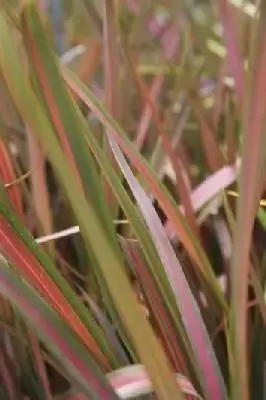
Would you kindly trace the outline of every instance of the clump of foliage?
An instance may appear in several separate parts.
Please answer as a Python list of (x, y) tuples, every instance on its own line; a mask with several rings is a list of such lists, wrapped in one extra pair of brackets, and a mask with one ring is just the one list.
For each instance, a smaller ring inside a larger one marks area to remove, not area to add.
[(64, 400), (136, 398), (147, 397), (169, 400), (176, 399), (235, 400), (262, 399), (265, 395), (265, 255), (264, 246), (266, 219), (264, 208), (265, 177), (266, 3), (258, 0), (256, 4), (245, 1), (219, 0), (215, 2), (111, 0), (39, 1), (1, 1), (0, 10), (0, 297), (1, 315), (0, 338), (0, 398), (12, 400), (60, 399)]

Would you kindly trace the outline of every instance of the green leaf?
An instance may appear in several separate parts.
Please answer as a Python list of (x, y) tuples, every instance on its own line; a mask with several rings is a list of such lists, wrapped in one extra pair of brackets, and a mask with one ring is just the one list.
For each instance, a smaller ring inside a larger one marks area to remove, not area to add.
[[(97, 265), (105, 280), (117, 310), (126, 329), (131, 338), (140, 359), (146, 367), (158, 396), (162, 399), (183, 398), (182, 392), (177, 386), (167, 360), (159, 342), (140, 309), (120, 259), (112, 246), (95, 210), (89, 198), (86, 199), (79, 186), (62, 150), (49, 121), (30, 87), (13, 44), (12, 37), (7, 22), (1, 13), (0, 18), (0, 40), (4, 43), (0, 50), (0, 67), (17, 109), (27, 124), (38, 137), (49, 159), (55, 170), (58, 180), (61, 184), (68, 198), (79, 225), (88, 252), (92, 252), (98, 261)], [(27, 1), (26, 5), (31, 9), (35, 7), (32, 1)], [(136, 322), (139, 328), (136, 329)]]
[(261, 207), (259, 207), (257, 214), (257, 218), (258, 218), (264, 230), (266, 229), (266, 214), (265, 210)]
[(250, 276), (250, 252), (252, 240), (253, 226), (263, 188), (266, 163), (265, 140), (266, 116), (265, 99), (266, 83), (265, 79), (266, 57), (266, 43), (265, 39), (266, 29), (265, 21), (266, 15), (266, 2), (260, 2), (258, 8), (259, 17), (254, 25), (254, 32), (252, 32), (252, 42), (250, 48), (249, 72), (247, 82), (247, 87), (245, 100), (243, 124), (244, 139), (243, 144), (239, 191), (239, 199), (237, 203), (237, 219), (235, 232), (234, 249), (230, 271), (232, 280), (231, 338), (233, 345), (234, 374), (232, 378), (233, 399), (249, 399), (249, 378), (250, 374), (248, 360), (248, 291)]
[(104, 197), (103, 191), (100, 182), (100, 175), (96, 168), (94, 160), (86, 145), (82, 132), (85, 128), (84, 119), (81, 114), (70, 95), (60, 73), (58, 62), (42, 26), (40, 16), (35, 7), (26, 7), (23, 8), (22, 17), (22, 30), (24, 42), (28, 53), (31, 67), (31, 80), (34, 75), (36, 95), (42, 99), (47, 111), (50, 120), (61, 142), (65, 139), (74, 155), (75, 160), (82, 182), (86, 196), (89, 197), (96, 211), (107, 231), (115, 248), (116, 242), (115, 233)]
[(96, 364), (91, 358), (85, 348), (70, 329), (48, 305), (37, 295), (35, 291), (22, 280), (18, 278), (17, 274), (12, 272), (4, 258), (0, 256), (0, 293), (10, 300), (14, 307), (18, 309), (31, 326), (37, 333), (40, 338), (60, 361), (61, 365), (68, 372), (70, 377), (75, 381), (86, 396), (94, 396), (99, 399), (118, 399), (112, 390)]

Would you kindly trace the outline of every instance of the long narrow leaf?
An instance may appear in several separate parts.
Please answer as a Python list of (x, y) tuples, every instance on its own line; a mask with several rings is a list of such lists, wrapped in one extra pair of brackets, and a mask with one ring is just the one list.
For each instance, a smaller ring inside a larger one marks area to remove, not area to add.
[(82, 129), (80, 121), (81, 115), (77, 108), (68, 94), (59, 71), (54, 54), (42, 28), (40, 16), (34, 7), (24, 7), (22, 17), (22, 29), (26, 48), (30, 56), (30, 60), (34, 71), (36, 71), (36, 80), (40, 88), (40, 92), (44, 98), (52, 121), (61, 142), (63, 148), (75, 173), (78, 182), (82, 181), (83, 187), (87, 196), (89, 196), (107, 229), (114, 244), (115, 243), (114, 232), (107, 210), (103, 202), (103, 193), (93, 159), (86, 149), (82, 135), (75, 133)]
[(202, 386), (206, 396), (211, 399), (226, 399), (226, 390), (222, 375), (206, 328), (202, 319), (197, 305), (186, 279), (181, 266), (178, 261), (157, 214), (153, 208), (148, 197), (137, 181), (130, 169), (123, 155), (113, 138), (109, 135), (109, 140), (113, 151), (117, 161), (137, 201), (148, 226), (156, 247), (165, 269), (170, 283), (174, 292), (183, 322), (192, 345), (197, 360), (202, 371), (201, 380)]
[[(158, 341), (148, 323), (145, 319), (138, 305), (120, 259), (111, 244), (89, 199), (87, 201), (76, 182), (74, 174), (69, 166), (51, 127), (36, 97), (29, 86), (16, 52), (12, 47), (12, 38), (5, 17), (0, 15), (0, 38), (4, 39), (0, 54), (0, 67), (18, 110), (39, 138), (48, 157), (55, 169), (57, 176), (67, 195), (80, 227), (88, 252), (92, 251), (98, 262), (99, 269), (107, 284), (118, 312), (128, 333), (131, 337), (140, 359), (146, 366), (154, 386), (162, 400), (173, 397), (182, 399), (182, 394), (175, 381), (166, 358)], [(30, 9), (34, 8), (33, 1), (27, 1), (27, 5)], [(138, 330), (134, 329), (136, 321), (138, 321)], [(148, 350), (146, 345), (147, 341), (149, 345)], [(20, 97), (23, 91), (23, 99)], [(127, 313), (130, 308), (131, 312)]]
[(2, 215), (0, 215), (0, 245), (1, 251), (8, 256), (10, 260), (18, 265), (22, 274), (49, 302), (62, 316), (84, 341), (88, 347), (103, 364), (108, 365), (107, 360), (98, 348), (95, 341), (85, 327), (71, 308), (63, 295), (49, 276), (35, 259), (26, 247), (16, 236), (12, 231)]
[(40, 337), (56, 356), (60, 359), (63, 366), (80, 386), (86, 395), (93, 396), (98, 399), (117, 399), (117, 397), (111, 389), (100, 372), (97, 366), (89, 356), (85, 349), (77, 340), (67, 327), (59, 319), (57, 314), (52, 311), (34, 291), (15, 275), (8, 266), (2, 256), (0, 258), (0, 292), (12, 302), (15, 307), (17, 307)]
[(245, 77), (243, 60), (241, 59), (240, 48), (237, 38), (233, 21), (230, 11), (231, 6), (228, 0), (219, 0), (218, 4), (221, 20), (223, 27), (223, 33), (228, 53), (228, 61), (234, 77), (238, 99), (239, 104), (242, 105), (244, 93), (244, 87)]
[[(0, 168), (0, 176), (2, 180), (6, 185), (16, 180), (16, 177), (10, 157), (3, 140), (0, 137), (0, 161), (1, 159)], [(19, 216), (22, 221), (24, 219), (22, 203), (22, 198), (20, 188), (16, 186), (9, 189), (9, 195), (12, 202)], [(0, 126), (2, 130), (3, 128), (2, 123), (0, 120)]]
[(231, 333), (233, 341), (234, 359), (235, 364), (232, 390), (234, 399), (249, 399), (249, 383), (247, 332), (248, 317), (247, 313), (248, 291), (250, 268), (250, 250), (253, 226), (263, 186), (266, 159), (265, 146), (266, 103), (265, 99), (266, 87), (265, 75), (266, 61), (266, 43), (265, 39), (266, 27), (266, 2), (260, 2), (259, 17), (255, 25), (255, 32), (252, 38), (250, 68), (247, 94), (245, 107), (243, 155), (240, 182), (240, 195), (238, 206), (234, 253), (231, 270), (232, 280), (233, 303)]
[(160, 205), (171, 222), (178, 235), (180, 240), (183, 244), (191, 258), (195, 261), (200, 268), (202, 273), (211, 284), (212, 287), (216, 292), (219, 302), (223, 308), (226, 308), (224, 301), (219, 295), (219, 291), (215, 277), (206, 257), (196, 239), (192, 234), (186, 221), (178, 209), (174, 204), (173, 200), (160, 183), (148, 165), (141, 156), (135, 149), (129, 141), (125, 133), (106, 111), (100, 102), (92, 92), (81, 84), (72, 73), (64, 68), (62, 68), (64, 77), (71, 88), (93, 111), (106, 128), (111, 132), (115, 139), (139, 173), (143, 175), (146, 179), (145, 181), (153, 194), (157, 199)]

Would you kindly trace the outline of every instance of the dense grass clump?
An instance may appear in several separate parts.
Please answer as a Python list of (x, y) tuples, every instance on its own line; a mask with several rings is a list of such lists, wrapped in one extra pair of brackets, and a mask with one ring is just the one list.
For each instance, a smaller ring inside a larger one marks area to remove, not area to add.
[(226, 400), (249, 400), (265, 398), (265, 328), (266, 316), (265, 293), (265, 183), (266, 3), (230, 0), (204, 1), (72, 0), (58, 1), (1, 1), (0, 10), (0, 293), (1, 320), (0, 331), (0, 398), (12, 400), (67, 400), (137, 398)]

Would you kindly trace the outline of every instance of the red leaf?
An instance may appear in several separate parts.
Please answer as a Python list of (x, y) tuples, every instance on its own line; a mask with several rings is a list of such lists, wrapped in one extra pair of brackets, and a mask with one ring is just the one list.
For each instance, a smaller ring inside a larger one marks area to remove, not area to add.
[(105, 356), (103, 355), (94, 339), (83, 324), (56, 285), (29, 250), (14, 233), (2, 215), (0, 215), (0, 238), (1, 250), (18, 268), (20, 272), (30, 283), (48, 302), (52, 307), (60, 313), (63, 318), (79, 336), (94, 356), (108, 369), (108, 362)]

